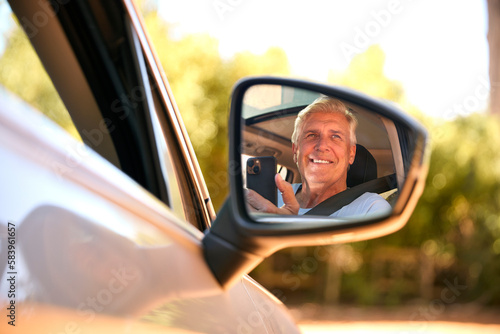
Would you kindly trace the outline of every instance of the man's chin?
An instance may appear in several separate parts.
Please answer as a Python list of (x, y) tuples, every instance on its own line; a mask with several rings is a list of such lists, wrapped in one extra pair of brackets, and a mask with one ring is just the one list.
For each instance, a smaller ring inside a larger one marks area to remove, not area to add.
[(332, 181), (332, 177), (328, 177), (327, 175), (323, 174), (319, 175), (310, 175), (306, 176), (306, 180), (311, 184), (324, 184), (326, 185), (330, 183), (331, 185)]
[(333, 185), (343, 178), (345, 181), (347, 175), (339, 176), (339, 174), (331, 171), (331, 169), (318, 169), (312, 170), (305, 174), (305, 178), (309, 184), (323, 184), (326, 186)]

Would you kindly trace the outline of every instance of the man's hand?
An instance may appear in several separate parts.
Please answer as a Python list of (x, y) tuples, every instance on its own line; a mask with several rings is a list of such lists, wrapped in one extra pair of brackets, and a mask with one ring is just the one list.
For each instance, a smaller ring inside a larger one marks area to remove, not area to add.
[(250, 210), (254, 212), (258, 212), (275, 214), (288, 215), (297, 215), (299, 210), (300, 206), (296, 199), (294, 194), (292, 185), (287, 182), (282, 178), (280, 174), (276, 174), (275, 178), (275, 182), (278, 189), (282, 194), (284, 205), (280, 208), (279, 208), (253, 190), (247, 188), (246, 197), (247, 203)]

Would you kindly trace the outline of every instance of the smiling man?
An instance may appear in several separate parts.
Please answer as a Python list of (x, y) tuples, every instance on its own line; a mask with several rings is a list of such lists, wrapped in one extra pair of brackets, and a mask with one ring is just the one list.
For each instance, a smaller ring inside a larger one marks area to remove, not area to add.
[[(292, 137), (292, 146), (294, 161), (297, 165), (302, 180), (301, 184), (290, 184), (282, 179), (278, 173), (275, 178), (276, 185), (280, 192), (277, 207), (252, 190), (247, 191), (247, 201), (252, 211), (281, 214), (303, 214), (325, 200), (347, 189), (346, 179), (349, 167), (354, 161), (356, 153), (356, 135), (357, 119), (346, 107), (341, 101), (328, 97), (320, 97), (299, 113), (296, 120)], [(387, 211), (392, 208), (387, 201), (379, 195), (374, 193), (366, 193), (330, 215), (336, 217), (370, 214)]]

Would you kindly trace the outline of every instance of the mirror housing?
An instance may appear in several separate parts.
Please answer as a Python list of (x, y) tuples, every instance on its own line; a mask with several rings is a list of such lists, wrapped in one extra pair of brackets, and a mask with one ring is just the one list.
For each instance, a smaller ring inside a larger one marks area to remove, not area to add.
[[(308, 246), (352, 242), (376, 238), (395, 232), (404, 226), (410, 217), (424, 188), (428, 167), (428, 143), (426, 130), (412, 118), (389, 103), (375, 99), (349, 89), (331, 86), (300, 80), (271, 77), (255, 77), (241, 80), (235, 86), (232, 95), (229, 125), (229, 159), (230, 195), (203, 240), (204, 253), (207, 263), (222, 286), (226, 287), (230, 286), (243, 275), (249, 272), (266, 257), (283, 248), (294, 246)], [(305, 215), (301, 216), (272, 215), (256, 216), (249, 213), (246, 203), (242, 171), (247, 167), (243, 165), (242, 154), (244, 150), (241, 132), (244, 123), (243, 106), (245, 95), (250, 88), (258, 85), (273, 85), (307, 91), (320, 95), (326, 95), (356, 106), (397, 124), (401, 134), (400, 142), (411, 142), (411, 150), (406, 164), (404, 181), (401, 186), (397, 200), (393, 205), (390, 213), (350, 219), (334, 219), (328, 216)]]

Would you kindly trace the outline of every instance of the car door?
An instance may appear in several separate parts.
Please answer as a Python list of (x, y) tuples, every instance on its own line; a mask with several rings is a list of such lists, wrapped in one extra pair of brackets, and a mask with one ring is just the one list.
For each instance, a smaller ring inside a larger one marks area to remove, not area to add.
[(42, 62), (82, 139), (80, 143), (45, 117), (6, 90), (1, 89), (0, 120), (0, 142), (2, 199), (0, 203), (1, 236), (2, 278), (0, 303), (9, 321), (1, 322), (2, 333), (14, 327), (22, 332), (125, 332), (136, 331), (194, 333), (275, 332), (292, 333), (298, 331), (279, 301), (246, 277), (228, 290), (223, 290), (204, 261), (201, 240), (215, 215), (198, 165), (164, 75), (156, 60), (131, 1), (84, 2), (12, 1), (10, 5)]

